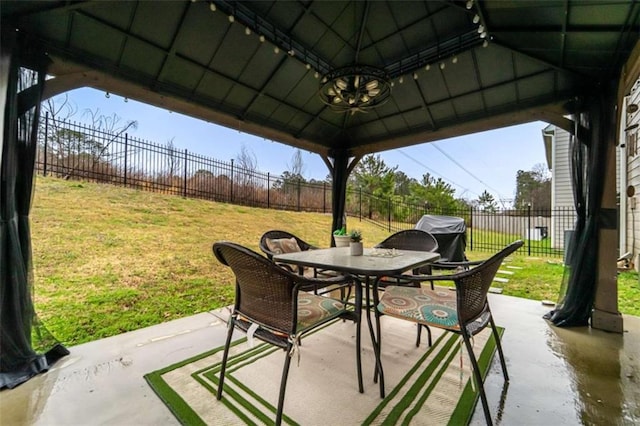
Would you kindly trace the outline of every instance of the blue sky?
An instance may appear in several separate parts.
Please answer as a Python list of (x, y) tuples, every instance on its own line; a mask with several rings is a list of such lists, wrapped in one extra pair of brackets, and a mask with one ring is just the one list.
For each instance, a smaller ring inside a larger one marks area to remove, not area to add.
[[(399, 149), (381, 152), (382, 158), (389, 167), (396, 166), (408, 176), (419, 179), (426, 173), (442, 178), (455, 188), (457, 197), (476, 199), (485, 189), (497, 199), (512, 199), (515, 191), (516, 174), (518, 170), (531, 171), (536, 164), (546, 163), (541, 131), (547, 125), (541, 121), (526, 124)], [(123, 123), (128, 120), (137, 120), (138, 128), (128, 133), (132, 136), (163, 145), (173, 138), (174, 147), (226, 161), (237, 157), (243, 145), (256, 156), (259, 171), (280, 174), (288, 168), (296, 149), (287, 145), (220, 126), (131, 100), (126, 101), (121, 97), (112, 93), (107, 99), (104, 92), (86, 88), (67, 92), (68, 100), (78, 109), (71, 120), (86, 121), (85, 111), (99, 109), (99, 114), (110, 116), (115, 113), (120, 117)], [(302, 150), (304, 165), (303, 175), (307, 178), (323, 179), (329, 172), (319, 155)]]

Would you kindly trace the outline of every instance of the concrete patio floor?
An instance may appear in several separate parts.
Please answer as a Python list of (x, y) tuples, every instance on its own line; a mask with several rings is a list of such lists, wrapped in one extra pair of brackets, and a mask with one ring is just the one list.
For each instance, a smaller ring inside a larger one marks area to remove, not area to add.
[[(510, 384), (504, 388), (499, 364), (494, 361), (485, 385), (495, 424), (516, 425), (638, 424), (640, 420), (640, 318), (624, 316), (624, 334), (614, 334), (583, 328), (560, 329), (552, 326), (541, 318), (549, 309), (536, 301), (491, 294), (490, 301), (497, 324), (506, 327), (503, 344), (510, 377)], [(60, 361), (48, 373), (40, 375), (15, 389), (0, 392), (0, 425), (171, 425), (179, 423), (147, 384), (142, 375), (224, 344), (225, 324), (218, 318), (219, 312), (209, 312), (69, 348), (71, 354)], [(479, 403), (472, 420), (473, 425), (485, 424)], [(365, 392), (378, 392), (369, 375), (365, 375)]]

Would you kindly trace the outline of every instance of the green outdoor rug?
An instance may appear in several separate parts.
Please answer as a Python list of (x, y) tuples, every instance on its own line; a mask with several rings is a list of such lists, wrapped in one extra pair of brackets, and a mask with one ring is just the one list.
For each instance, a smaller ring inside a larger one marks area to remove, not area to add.
[[(355, 363), (355, 329), (352, 322), (337, 321), (303, 339), (299, 363), (297, 357), (292, 360), (286, 394), (283, 423), (293, 425), (349, 425), (442, 424), (463, 425), (469, 422), (479, 395), (470, 383), (471, 365), (459, 336), (434, 329), (433, 346), (427, 349), (425, 341), (419, 349), (415, 347), (416, 325), (389, 317), (382, 317), (382, 350), (387, 396), (383, 401), (379, 397), (379, 386), (373, 382), (374, 358), (366, 325), (363, 320), (362, 350), (365, 393), (358, 393)], [(222, 402), (215, 398), (223, 346), (146, 375), (146, 380), (182, 424), (199, 425), (273, 424), (285, 351), (257, 342), (252, 349), (244, 337), (234, 343), (230, 357)], [(495, 350), (495, 343), (489, 329), (474, 337), (474, 349), (485, 376)]]

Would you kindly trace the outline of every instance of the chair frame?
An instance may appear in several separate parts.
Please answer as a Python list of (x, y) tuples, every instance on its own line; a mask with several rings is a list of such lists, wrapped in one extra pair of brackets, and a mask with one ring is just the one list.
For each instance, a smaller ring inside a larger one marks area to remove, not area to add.
[[(272, 261), (274, 255), (277, 254), (270, 250), (267, 244), (266, 240), (269, 239), (294, 238), (302, 251), (317, 249), (317, 247), (305, 241), (293, 234), (289, 232), (281, 230), (271, 230), (266, 232), (262, 235), (260, 239), (259, 246), (260, 250)], [(304, 267), (298, 267), (298, 274), (303, 275), (304, 271)], [(290, 267), (288, 264), (284, 267)], [(314, 277), (316, 276), (314, 270)]]
[[(361, 367), (360, 328), (361, 314), (354, 309), (359, 300), (354, 304), (342, 299), (343, 308), (317, 322), (301, 328), (298, 319), (298, 297), (300, 292), (314, 292), (319, 288), (330, 286), (352, 286), (354, 280), (348, 276), (340, 276), (326, 279), (308, 278), (282, 268), (263, 256), (243, 246), (230, 242), (215, 242), (212, 247), (214, 255), (222, 264), (231, 267), (235, 276), (235, 288), (236, 293), (233, 311), (229, 319), (228, 330), (221, 367), (219, 384), (216, 397), (219, 401), (222, 397), (228, 356), (235, 327), (247, 332), (253, 323), (259, 326), (253, 335), (258, 339), (281, 348), (286, 352), (280, 385), (275, 425), (281, 424), (287, 380), (291, 358), (305, 334), (337, 318), (349, 319), (355, 321), (357, 327), (356, 350), (356, 363), (359, 391), (363, 393), (363, 384)], [(271, 297), (255, 297), (256, 294), (265, 294), (266, 291)], [(361, 297), (361, 293), (357, 292), (356, 298)]]
[[(492, 282), (502, 262), (505, 258), (519, 249), (525, 243), (519, 240), (510, 244), (500, 251), (474, 268), (447, 275), (402, 275), (402, 279), (419, 283), (426, 281), (454, 281), (456, 289), (456, 308), (460, 330), (446, 329), (462, 336), (467, 351), (472, 364), (474, 377), (479, 390), (485, 418), (488, 425), (492, 424), (491, 416), (481, 375), (471, 342), (471, 337), (490, 325), (495, 341), (505, 382), (509, 381), (508, 373), (498, 332), (490, 308), (487, 295)], [(376, 305), (376, 322), (379, 324), (381, 314), (376, 290), (374, 293), (374, 298)], [(381, 349), (381, 341), (380, 334), (378, 334), (378, 348)], [(400, 317), (399, 318), (416, 322), (414, 318)], [(385, 391), (381, 382), (381, 393)], [(436, 323), (428, 325), (437, 327)]]

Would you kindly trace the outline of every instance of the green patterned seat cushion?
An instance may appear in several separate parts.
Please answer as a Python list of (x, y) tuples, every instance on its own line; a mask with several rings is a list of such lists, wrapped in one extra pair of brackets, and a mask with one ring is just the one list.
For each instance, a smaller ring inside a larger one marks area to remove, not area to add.
[(320, 296), (309, 293), (304, 293), (300, 292), (298, 298), (298, 318), (297, 331), (299, 332), (326, 319), (338, 316), (344, 309), (344, 305), (338, 300)]
[(457, 314), (456, 293), (445, 287), (437, 287), (433, 290), (425, 288), (390, 286), (385, 290), (377, 309), (383, 314), (414, 321), (418, 323), (456, 331), (460, 330)]

